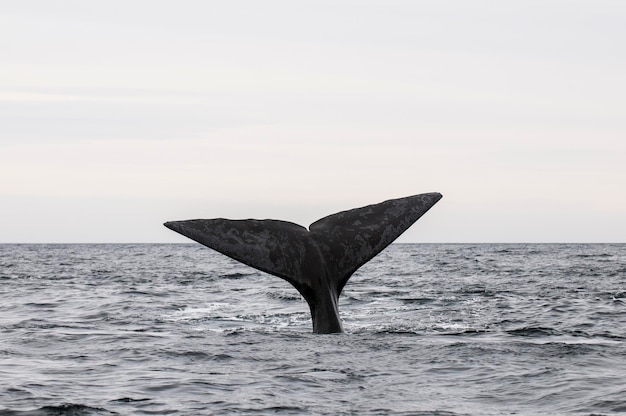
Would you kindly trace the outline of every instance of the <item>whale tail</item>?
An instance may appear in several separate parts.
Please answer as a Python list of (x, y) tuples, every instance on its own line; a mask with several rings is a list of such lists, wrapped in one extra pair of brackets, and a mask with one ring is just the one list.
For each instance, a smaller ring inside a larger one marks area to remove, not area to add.
[[(438, 193), (427, 193), (387, 201), (341, 212), (327, 216), (310, 225), (309, 230), (297, 224), (276, 220), (257, 220), (201, 219), (166, 222), (165, 226), (189, 238), (247, 265), (282, 278), (292, 284), (307, 301), (311, 309), (315, 332), (342, 332), (337, 310), (337, 300), (344, 286), (355, 271), (389, 245), (443, 197)], [(325, 325), (319, 321), (337, 319), (335, 324)]]

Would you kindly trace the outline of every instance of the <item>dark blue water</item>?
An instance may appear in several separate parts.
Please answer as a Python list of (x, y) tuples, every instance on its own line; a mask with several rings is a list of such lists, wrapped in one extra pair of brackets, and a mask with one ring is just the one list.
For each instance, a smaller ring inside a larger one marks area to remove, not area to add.
[(626, 245), (408, 245), (394, 244), (359, 270), (347, 285), (339, 303), (346, 334), (312, 335), (308, 306), (288, 283), (232, 261), (200, 245), (0, 245), (0, 415), (189, 415), (272, 414), (377, 415), (626, 414)]

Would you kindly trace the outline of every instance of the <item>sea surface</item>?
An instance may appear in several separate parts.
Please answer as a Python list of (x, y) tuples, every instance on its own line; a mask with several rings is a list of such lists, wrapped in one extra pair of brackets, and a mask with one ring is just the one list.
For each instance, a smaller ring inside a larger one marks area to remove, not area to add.
[(626, 414), (626, 244), (394, 244), (355, 273), (340, 298), (340, 311), (346, 334), (312, 335), (309, 308), (290, 284), (236, 262), (198, 244), (114, 245), (0, 245), (0, 415), (388, 415), (595, 415)]

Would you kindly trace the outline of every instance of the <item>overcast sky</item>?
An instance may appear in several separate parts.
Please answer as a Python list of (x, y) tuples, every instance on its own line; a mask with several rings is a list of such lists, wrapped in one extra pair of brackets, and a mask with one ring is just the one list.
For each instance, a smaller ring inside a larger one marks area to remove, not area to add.
[(0, 1), (0, 242), (189, 242), (161, 225), (168, 220), (199, 218), (278, 218), (306, 225), (333, 212), (423, 192), (440, 191), (445, 197), (399, 240), (407, 242), (626, 242), (626, 2), (620, 0), (366, 1), (256, 1), (61, 1)]

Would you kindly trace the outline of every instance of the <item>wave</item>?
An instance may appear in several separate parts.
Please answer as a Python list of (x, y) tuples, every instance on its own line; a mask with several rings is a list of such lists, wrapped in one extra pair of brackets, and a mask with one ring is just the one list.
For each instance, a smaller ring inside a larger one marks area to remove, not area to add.
[(112, 412), (102, 408), (87, 406), (87, 405), (68, 403), (64, 403), (66, 404), (45, 406), (38, 409), (24, 411), (18, 410), (4, 409), (0, 410), (0, 414), (7, 416), (90, 416), (113, 415), (117, 414), (116, 412)]

